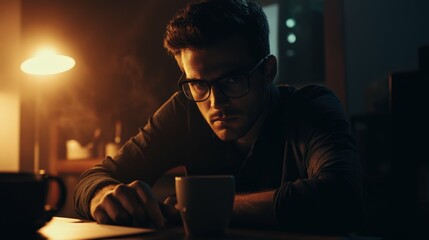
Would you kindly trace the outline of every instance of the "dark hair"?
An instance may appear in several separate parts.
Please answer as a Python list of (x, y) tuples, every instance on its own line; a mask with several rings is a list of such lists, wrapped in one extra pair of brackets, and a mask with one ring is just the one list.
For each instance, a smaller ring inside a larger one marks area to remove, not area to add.
[(262, 9), (257, 3), (246, 0), (199, 0), (188, 3), (186, 7), (177, 12), (167, 26), (164, 38), (164, 46), (171, 55), (176, 56), (181, 50), (186, 48), (193, 49), (204, 48), (218, 42), (223, 39), (234, 36), (242, 36), (248, 43), (250, 54), (257, 59), (270, 54), (269, 39), (269, 28), (266, 16)]

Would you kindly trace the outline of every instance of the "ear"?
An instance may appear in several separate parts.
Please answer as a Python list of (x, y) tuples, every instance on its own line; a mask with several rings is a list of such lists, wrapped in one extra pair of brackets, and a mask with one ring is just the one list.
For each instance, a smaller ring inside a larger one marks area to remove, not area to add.
[(273, 55), (269, 55), (264, 65), (264, 73), (265, 83), (268, 84), (272, 83), (274, 80), (277, 74), (277, 60), (275, 56)]

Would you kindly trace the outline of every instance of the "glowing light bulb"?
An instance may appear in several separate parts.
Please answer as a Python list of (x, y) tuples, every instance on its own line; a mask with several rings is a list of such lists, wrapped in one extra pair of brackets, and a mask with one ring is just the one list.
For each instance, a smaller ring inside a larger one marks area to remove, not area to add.
[(35, 57), (28, 59), (22, 63), (20, 67), (22, 71), (28, 74), (37, 75), (49, 75), (61, 73), (69, 70), (75, 66), (75, 60), (69, 56), (61, 55), (57, 54), (53, 49), (45, 48), (38, 51)]

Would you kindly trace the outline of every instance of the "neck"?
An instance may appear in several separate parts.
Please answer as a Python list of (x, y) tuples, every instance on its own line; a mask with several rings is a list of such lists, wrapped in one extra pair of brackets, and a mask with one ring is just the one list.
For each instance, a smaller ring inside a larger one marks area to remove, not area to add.
[(256, 121), (253, 125), (248, 133), (243, 137), (235, 141), (237, 147), (242, 154), (247, 155), (258, 137), (264, 122), (271, 108), (276, 104), (278, 99), (277, 89), (272, 83), (268, 88), (267, 98), (265, 100), (266, 103), (262, 109)]
[(248, 133), (243, 137), (235, 141), (237, 147), (242, 154), (247, 155), (257, 138), (262, 127), (263, 123), (265, 119), (267, 110), (264, 110), (264, 113), (261, 114)]

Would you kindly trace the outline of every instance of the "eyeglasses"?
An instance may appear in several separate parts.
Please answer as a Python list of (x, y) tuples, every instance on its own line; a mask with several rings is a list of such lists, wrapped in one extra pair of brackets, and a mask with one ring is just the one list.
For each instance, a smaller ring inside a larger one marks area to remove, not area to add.
[(250, 88), (250, 79), (254, 73), (271, 55), (267, 55), (257, 63), (257, 65), (253, 69), (246, 73), (239, 74), (220, 78), (215, 80), (210, 81), (204, 80), (186, 80), (182, 81), (185, 74), (183, 73), (178, 82), (179, 87), (188, 99), (193, 102), (202, 102), (206, 100), (210, 97), (211, 91), (212, 86), (216, 85), (216, 86), (225, 97), (232, 98), (239, 98), (245, 96), (249, 92)]

